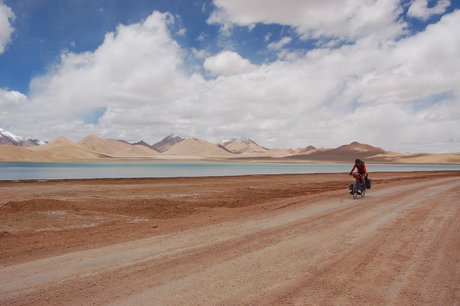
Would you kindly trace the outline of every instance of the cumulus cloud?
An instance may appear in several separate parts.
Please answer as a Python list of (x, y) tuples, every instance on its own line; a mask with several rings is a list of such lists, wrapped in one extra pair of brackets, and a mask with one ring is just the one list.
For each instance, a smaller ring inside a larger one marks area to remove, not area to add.
[[(225, 51), (206, 58), (203, 68), (219, 77), (209, 80), (199, 74), (187, 74), (184, 59), (186, 54), (171, 36), (168, 26), (171, 21), (170, 16), (155, 12), (143, 22), (120, 26), (113, 32), (107, 34), (103, 43), (93, 52), (63, 54), (59, 63), (45, 75), (33, 80), (29, 97), (7, 91), (0, 91), (0, 106), (8, 104), (9, 114), (0, 118), (10, 126), (13, 122), (25, 130), (40, 131), (49, 138), (63, 134), (76, 140), (90, 133), (96, 133), (106, 137), (154, 142), (173, 132), (185, 136), (198, 136), (215, 142), (229, 137), (248, 136), (268, 147), (293, 147), (310, 145), (329, 147), (355, 141), (378, 145), (388, 149), (407, 151), (460, 151), (460, 132), (458, 128), (460, 103), (460, 64), (458, 60), (460, 49), (460, 11), (445, 15), (435, 24), (427, 27), (425, 31), (396, 41), (391, 39), (376, 44), (372, 40), (360, 39), (354, 43), (330, 49), (325, 47), (312, 50), (296, 57), (255, 65), (234, 51)], [(323, 1), (310, 1), (319, 7)], [(274, 14), (272, 22), (280, 16)], [(256, 22), (253, 17), (246, 22)], [(369, 1), (375, 5), (381, 2)]]
[(3, 89), (0, 88), (0, 105), (4, 106), (12, 104), (19, 104), (27, 100), (27, 97), (23, 94), (19, 92), (15, 91), (10, 91)]
[(224, 51), (216, 55), (209, 57), (204, 61), (204, 68), (213, 74), (218, 75), (235, 75), (244, 73), (249, 72), (255, 70), (256, 66), (250, 63), (250, 61), (241, 57), (238, 53), (231, 51)]
[(13, 12), (10, 7), (6, 6), (1, 0), (0, 2), (0, 55), (4, 52), (6, 47), (10, 41), (10, 38), (13, 31), (14, 30), (11, 24), (12, 21), (14, 20), (15, 16)]
[(283, 1), (271, 0), (255, 0), (251, 1), (239, 0), (213, 0), (217, 8), (211, 15), (207, 22), (220, 24), (227, 29), (233, 25), (244, 26), (252, 26), (257, 23), (288, 25), (294, 27), (299, 35), (305, 39), (312, 38), (330, 38), (339, 37), (345, 40), (354, 40), (372, 35), (376, 39), (386, 39), (399, 36), (403, 32), (405, 24), (398, 19), (402, 11), (399, 0), (352, 0), (348, 1), (336, 0), (323, 1), (319, 0), (308, 1), (290, 0)]
[(27, 106), (28, 100), (27, 96), (19, 92), (2, 89), (0, 87), (0, 128), (6, 128), (9, 126), (17, 127), (18, 132), (20, 130), (24, 132), (24, 136), (28, 135), (30, 131), (26, 131), (21, 127), (26, 129), (30, 127), (24, 127), (23, 121), (24, 117), (28, 117), (28, 113)]
[(127, 133), (131, 137), (137, 132), (142, 137), (143, 133), (139, 133), (141, 124), (154, 124), (166, 117), (165, 106), (189, 94), (195, 83), (200, 83), (200, 77), (190, 77), (184, 74), (181, 69), (183, 62), (181, 50), (168, 31), (168, 24), (172, 22), (170, 15), (155, 12), (143, 22), (129, 25), (119, 25), (115, 31), (107, 34), (103, 42), (94, 52), (78, 53), (69, 52), (62, 54), (60, 61), (49, 73), (33, 80), (31, 84), (31, 96), (32, 105), (37, 108), (36, 116), (45, 118), (53, 114), (60, 120), (73, 121), (81, 126), (80, 130), (94, 128), (90, 125), (84, 125), (84, 117), (93, 109), (106, 108), (106, 112), (100, 119), (100, 130), (109, 131), (112, 124), (115, 130), (127, 129), (128, 122), (138, 129)]
[[(429, 26), (426, 31), (396, 42), (392, 40), (377, 45), (365, 40), (333, 49), (318, 49), (310, 51), (304, 56), (288, 61), (279, 61), (259, 66), (253, 72), (238, 76), (229, 76), (216, 82), (207, 95), (215, 95), (221, 105), (225, 103), (241, 105), (233, 109), (231, 123), (224, 128), (235, 131), (251, 130), (269, 146), (290, 146), (301, 143), (309, 143), (319, 146), (338, 145), (355, 140), (379, 144), (390, 149), (411, 151), (429, 148), (442, 152), (444, 141), (459, 151), (460, 145), (454, 145), (460, 135), (455, 129), (457, 115), (450, 113), (454, 109), (460, 109), (460, 93), (455, 84), (460, 81), (460, 67), (456, 57), (460, 50), (460, 39), (456, 34), (460, 29), (460, 11), (445, 16), (436, 24)], [(398, 143), (399, 147), (394, 147), (393, 143)]]
[[(455, 84), (460, 80), (459, 69), (455, 54), (460, 52), (460, 40), (455, 34), (460, 24), (460, 12), (445, 17), (437, 24), (429, 27), (427, 31), (406, 39), (381, 45), (361, 43), (334, 49), (316, 49), (292, 61), (279, 61), (259, 66), (252, 72), (242, 75), (229, 76), (216, 80), (203, 98), (208, 101), (217, 101), (223, 113), (217, 113), (226, 125), (215, 125), (228, 133), (232, 132), (237, 135), (243, 131), (251, 131), (256, 139), (261, 139), (268, 146), (290, 146), (301, 143), (311, 143), (318, 146), (338, 145), (355, 140), (379, 144), (390, 149), (398, 149), (392, 145), (397, 142), (400, 149), (411, 151), (436, 146), (436, 150), (442, 151), (441, 142), (459, 138), (459, 132), (455, 132), (456, 116), (448, 113), (459, 106), (459, 93)], [(442, 134), (441, 129), (446, 129), (450, 132)]]
[(450, 5), (450, 0), (438, 0), (434, 6), (429, 7), (428, 0), (413, 0), (408, 10), (408, 15), (417, 18), (425, 20), (434, 15), (443, 14)]

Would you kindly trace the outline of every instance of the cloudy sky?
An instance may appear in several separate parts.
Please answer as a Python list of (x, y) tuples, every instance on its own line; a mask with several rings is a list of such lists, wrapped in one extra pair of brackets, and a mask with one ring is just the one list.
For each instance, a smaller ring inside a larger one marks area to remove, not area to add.
[(403, 152), (460, 152), (460, 1), (448, 0), (250, 0), (9, 0), (0, 0), (0, 127), (20, 136), (48, 140), (62, 135), (76, 141), (91, 133), (104, 137), (153, 143), (172, 133), (185, 137), (195, 136), (214, 142), (235, 137), (248, 137), (267, 147), (294, 148), (307, 146), (334, 147), (355, 141)]

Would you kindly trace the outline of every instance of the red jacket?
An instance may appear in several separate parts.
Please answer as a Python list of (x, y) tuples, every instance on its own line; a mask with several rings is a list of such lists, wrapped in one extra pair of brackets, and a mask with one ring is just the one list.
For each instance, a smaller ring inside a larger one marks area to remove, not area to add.
[(350, 170), (350, 175), (352, 174), (355, 169), (356, 168), (359, 174), (366, 174), (367, 172), (366, 167), (364, 163), (360, 163), (362, 164), (354, 164), (354, 165), (351, 171)]

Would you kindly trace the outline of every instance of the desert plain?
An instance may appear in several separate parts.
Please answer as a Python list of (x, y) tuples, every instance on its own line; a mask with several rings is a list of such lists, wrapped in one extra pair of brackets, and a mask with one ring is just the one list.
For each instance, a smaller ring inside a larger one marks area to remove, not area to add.
[(351, 178), (345, 173), (331, 174), (271, 175), (188, 178), (67, 180), (35, 181), (0, 181), (0, 305), (352, 305), (459, 305), (460, 298), (460, 171), (437, 172), (372, 173), (373, 185), (363, 198), (353, 199), (346, 191)]

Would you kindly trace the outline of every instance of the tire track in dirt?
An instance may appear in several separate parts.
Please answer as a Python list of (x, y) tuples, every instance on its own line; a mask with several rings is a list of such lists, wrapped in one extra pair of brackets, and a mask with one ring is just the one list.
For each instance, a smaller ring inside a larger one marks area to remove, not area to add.
[[(343, 255), (354, 251), (356, 247), (361, 245), (360, 240), (366, 242), (374, 240), (373, 231), (363, 231), (361, 223), (347, 215), (342, 223), (323, 228), (318, 232), (310, 232), (264, 248), (255, 252), (249, 253), (219, 265), (211, 267), (202, 273), (187, 276), (174, 282), (153, 289), (123, 301), (119, 304), (133, 304), (142, 303), (153, 299), (168, 304), (180, 304), (175, 297), (180, 296), (183, 301), (194, 301), (198, 304), (202, 303), (217, 304), (265, 304), (273, 302), (273, 298), (281, 294), (289, 287), (307, 274), (318, 271), (320, 275), (323, 270), (319, 267), (339, 266)], [(323, 283), (319, 286), (334, 298), (328, 302), (340, 303), (341, 296), (346, 296), (346, 291), (339, 291), (330, 284)], [(408, 208), (404, 206), (407, 196), (398, 202), (388, 203), (380, 203), (388, 206), (384, 209), (393, 216), (398, 205), (401, 212)], [(425, 188), (431, 184), (418, 184), (418, 192), (411, 195), (418, 203), (409, 202), (406, 206), (410, 207), (421, 202), (420, 193), (425, 190), (433, 193), (435, 187)], [(298, 300), (297, 304), (314, 301), (311, 297)], [(370, 218), (367, 223), (371, 228), (375, 228), (374, 224), (375, 218)], [(442, 187), (440, 192), (452, 188), (452, 185)], [(360, 219), (365, 212), (361, 211), (355, 218)], [(367, 302), (377, 302), (380, 300), (368, 299)], [(320, 291), (315, 287), (313, 291), (315, 295)], [(229, 286), (233, 290), (229, 292), (224, 292)], [(274, 304), (281, 302), (276, 298)], [(300, 268), (304, 266), (309, 267), (305, 270)], [(329, 283), (334, 283), (334, 279), (330, 279)], [(454, 188), (458, 188), (458, 180)], [(392, 203), (392, 209), (387, 208)], [(390, 222), (392, 219), (384, 218)], [(318, 272), (313, 277), (318, 277)], [(220, 275), (217, 279), (214, 275)]]
[[(426, 193), (434, 197), (442, 196), (444, 191), (457, 190), (460, 183), (458, 179), (444, 179), (433, 182), (418, 183), (388, 188), (374, 193), (364, 199), (323, 201), (309, 205), (280, 210), (243, 220), (229, 222), (176, 234), (155, 237), (109, 247), (64, 255), (1, 269), (2, 281), (0, 302), (23, 304), (27, 300), (45, 304), (49, 302), (90, 303), (119, 302), (123, 304), (133, 304), (157, 302), (161, 304), (180, 304), (185, 301), (200, 304), (218, 304), (264, 303), (271, 301), (285, 303), (320, 300), (325, 301), (332, 294), (331, 301), (337, 302), (347, 296), (336, 283), (337, 275), (334, 266), (348, 266), (341, 277), (346, 279), (369, 267), (366, 263), (377, 259), (376, 254), (400, 254), (412, 239), (418, 238), (419, 232), (407, 230), (401, 238), (398, 233), (401, 229), (395, 219), (411, 228), (417, 228), (413, 221), (402, 218), (412, 210), (424, 212)], [(432, 230), (427, 233), (449, 232), (455, 238), (451, 217), (444, 217), (445, 222), (430, 222), (429, 213), (426, 219), (419, 218), (420, 225)], [(347, 302), (362, 301), (380, 303), (385, 301), (381, 295), (374, 293), (368, 296), (355, 293), (348, 297)], [(458, 209), (447, 206), (439, 209), (438, 218), (442, 218), (445, 208), (458, 216)], [(396, 282), (390, 282), (396, 289), (390, 290), (396, 299), (400, 293), (397, 288), (402, 287)], [(381, 245), (388, 245), (389, 252), (381, 249)], [(399, 259), (390, 256), (386, 262)], [(434, 213), (433, 209), (426, 208), (425, 212)], [(396, 244), (401, 248), (394, 251)], [(353, 262), (354, 257), (362, 259)], [(387, 227), (390, 234), (384, 232)]]
[[(335, 262), (325, 264), (312, 275), (300, 281), (276, 299), (276, 304), (298, 304), (302, 301), (308, 301), (314, 304), (334, 304), (409, 305), (413, 304), (434, 305), (453, 305), (458, 299), (458, 284), (460, 283), (458, 246), (460, 241), (460, 227), (457, 221), (460, 216), (458, 204), (459, 184), (450, 184), (446, 186), (436, 186), (423, 190), (430, 195), (420, 199), (405, 209), (389, 222), (379, 227), (373, 235), (365, 238), (349, 252), (337, 257)], [(453, 285), (457, 287), (448, 289)]]

